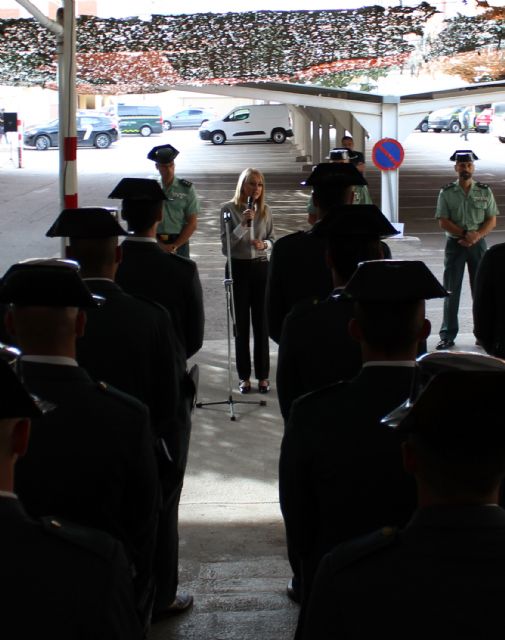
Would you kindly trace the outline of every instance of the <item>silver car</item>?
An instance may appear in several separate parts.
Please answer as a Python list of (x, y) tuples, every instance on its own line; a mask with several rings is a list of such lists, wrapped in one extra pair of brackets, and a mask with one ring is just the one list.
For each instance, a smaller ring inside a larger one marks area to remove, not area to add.
[(189, 108), (177, 112), (167, 117), (163, 117), (163, 129), (166, 131), (176, 127), (199, 128), (203, 123), (215, 118), (216, 114), (211, 110), (202, 108)]

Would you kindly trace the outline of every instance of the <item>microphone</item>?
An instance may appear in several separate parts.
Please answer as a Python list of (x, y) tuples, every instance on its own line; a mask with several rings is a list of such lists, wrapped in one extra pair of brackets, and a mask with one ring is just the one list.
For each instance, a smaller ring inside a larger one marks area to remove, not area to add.
[[(249, 196), (247, 199), (247, 209), (251, 209), (253, 207), (254, 201), (252, 196)], [(248, 221), (247, 219), (247, 227), (251, 227), (252, 220), (251, 222), (250, 218)]]

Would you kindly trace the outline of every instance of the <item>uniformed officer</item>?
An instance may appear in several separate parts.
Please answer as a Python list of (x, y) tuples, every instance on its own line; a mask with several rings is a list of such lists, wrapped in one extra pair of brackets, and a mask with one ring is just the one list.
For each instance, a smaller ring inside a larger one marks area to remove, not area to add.
[[(325, 299), (333, 289), (331, 274), (326, 265), (324, 240), (313, 234), (312, 230), (290, 233), (276, 241), (272, 250), (267, 281), (266, 302), (269, 336), (279, 344), (284, 319), (295, 303), (307, 298)], [(314, 203), (316, 207), (316, 216), (314, 222), (327, 215), (332, 215), (338, 212), (338, 207), (343, 204), (352, 204), (352, 185), (367, 183), (354, 166), (348, 163), (321, 163), (315, 167), (310, 175), (301, 185), (312, 187)]]
[[(331, 149), (328, 157), (327, 158), (328, 162), (339, 164), (346, 164), (350, 163), (351, 153), (352, 153), (348, 148), (343, 146), (344, 147), (338, 147)], [(307, 205), (307, 210), (309, 217), (309, 223), (314, 224), (319, 218), (313, 199), (312, 194)], [(354, 195), (350, 202), (354, 203)], [(357, 188), (353, 187), (353, 191)]]
[[(505, 431), (503, 427), (503, 390), (505, 386), (505, 367), (476, 362), (477, 369), (466, 371), (448, 370), (435, 376), (400, 423), (396, 435), (403, 437), (403, 464), (406, 471), (416, 477), (419, 507), (403, 531), (387, 526), (361, 538), (340, 544), (321, 561), (312, 592), (304, 627), (303, 640), (332, 640), (343, 637), (363, 638), (384, 637), (399, 639), (407, 636), (416, 640), (429, 637), (474, 638), (494, 638), (503, 624), (501, 609), (504, 595), (503, 574), (505, 570), (505, 511), (497, 505), (505, 471)], [(456, 398), (486, 397), (485, 403), (459, 402)]]
[(298, 302), (285, 318), (279, 346), (277, 373), (277, 390), (281, 412), (286, 422), (293, 401), (303, 394), (336, 381), (350, 378), (357, 374), (361, 366), (361, 355), (358, 343), (350, 337), (347, 328), (352, 312), (352, 303), (341, 296), (342, 290), (356, 269), (359, 262), (384, 258), (380, 237), (393, 236), (398, 233), (375, 205), (342, 205), (338, 217), (324, 218), (316, 227), (313, 233), (325, 238), (328, 248), (327, 256), (333, 279), (334, 289), (328, 297), (317, 301), (311, 300)]
[(176, 254), (163, 251), (156, 239), (157, 226), (163, 215), (162, 204), (167, 198), (156, 180), (137, 178), (123, 178), (112, 191), (108, 198), (122, 199), (122, 217), (127, 223), (131, 233), (122, 244), (122, 260), (117, 270), (116, 281), (127, 292), (149, 298), (159, 303), (170, 312), (178, 336), (185, 350), (187, 359), (191, 357), (202, 347), (204, 331), (204, 314), (202, 289), (197, 266), (193, 260), (183, 259)]
[(123, 541), (134, 571), (137, 606), (146, 624), (150, 612), (154, 583), (152, 572), (160, 498), (158, 474), (147, 407), (137, 399), (101, 382), (96, 382), (76, 363), (76, 340), (85, 328), (85, 308), (96, 306), (97, 302), (79, 276), (77, 263), (63, 260), (32, 260), (13, 265), (4, 276), (0, 289), (0, 301), (11, 304), (6, 319), (7, 326), (23, 353), (19, 363), (22, 377), (30, 392), (54, 404), (56, 408), (35, 420), (28, 454), (17, 464), (16, 489), (31, 516), (57, 514), (81, 524), (104, 530)]
[(113, 280), (121, 258), (121, 249), (118, 245), (118, 237), (128, 235), (109, 210), (100, 208), (82, 208), (63, 211), (47, 233), (51, 237), (67, 237), (70, 241), (66, 256), (80, 262), (83, 280), (92, 292), (106, 298), (101, 308), (88, 310), (85, 334), (77, 341), (77, 361), (93, 375), (140, 399), (149, 406), (151, 423), (156, 441), (163, 501), (158, 527), (157, 558), (154, 569), (159, 584), (170, 583), (173, 596), (167, 593), (167, 598), (190, 601), (188, 594), (179, 593), (176, 597), (178, 578), (178, 539), (177, 530), (179, 497), (182, 480), (179, 471), (181, 460), (186, 460), (189, 443), (189, 424), (186, 402), (186, 356), (167, 310), (156, 302), (126, 293)]
[(16, 460), (25, 454), (28, 447), (31, 420), (41, 418), (42, 412), (22, 384), (8, 363), (0, 358), (0, 521), (0, 563), (2, 575), (0, 590), (2, 637), (9, 638), (49, 637), (58, 640), (94, 638), (98, 640), (140, 640), (143, 636), (135, 607), (131, 574), (121, 543), (104, 532), (83, 527), (49, 515), (40, 519), (30, 518), (14, 491), (14, 474)]
[(484, 238), (496, 225), (497, 205), (489, 185), (473, 181), (474, 161), (479, 158), (470, 150), (456, 150), (449, 160), (455, 161), (455, 170), (458, 175), (458, 179), (442, 188), (438, 197), (436, 216), (440, 226), (446, 233), (446, 239), (443, 282), (450, 295), (444, 302), (443, 320), (440, 330), (440, 340), (437, 345), (437, 349), (446, 349), (454, 346), (459, 327), (458, 320), (458, 313), (461, 289), (465, 266), (468, 266), (470, 285), (473, 294), (474, 281), (478, 266), (487, 248)]
[[(372, 199), (367, 184), (363, 185), (355, 185), (353, 188), (354, 193), (353, 204), (372, 204)], [(350, 161), (364, 176), (365, 172), (365, 158), (362, 152), (351, 150), (349, 154)]]
[(415, 508), (415, 491), (410, 479), (403, 471), (399, 446), (388, 427), (381, 426), (380, 419), (407, 398), (412, 384), (418, 343), (429, 334), (430, 324), (425, 315), (425, 299), (446, 296), (446, 292), (423, 262), (417, 261), (378, 260), (361, 263), (342, 293), (354, 301), (353, 317), (349, 324), (350, 335), (360, 342), (363, 365), (356, 378), (327, 386), (298, 398), (293, 404), (281, 447), (279, 474), (280, 505), (285, 522), (290, 558), (299, 560), (293, 568), (302, 578), (301, 592), (302, 602), (297, 639), (303, 627), (303, 618), (315, 571), (322, 556), (338, 543), (386, 523), (404, 525)]
[(161, 178), (160, 182), (167, 199), (163, 204), (163, 218), (157, 228), (157, 240), (166, 252), (176, 252), (181, 256), (189, 258), (189, 240), (197, 227), (197, 217), (200, 211), (199, 203), (193, 184), (188, 180), (179, 178), (175, 174), (175, 159), (179, 153), (171, 144), (155, 146), (147, 155), (148, 159), (154, 161)]

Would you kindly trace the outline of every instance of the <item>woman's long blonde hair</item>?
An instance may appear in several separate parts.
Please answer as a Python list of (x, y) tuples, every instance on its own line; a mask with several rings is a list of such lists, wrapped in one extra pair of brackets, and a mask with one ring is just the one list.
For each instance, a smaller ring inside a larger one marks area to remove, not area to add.
[(242, 206), (246, 205), (246, 199), (243, 192), (243, 188), (245, 183), (252, 175), (260, 179), (263, 185), (260, 197), (256, 202), (256, 210), (260, 218), (265, 217), (265, 180), (262, 172), (254, 168), (246, 168), (239, 176), (235, 192), (233, 199), (233, 203), (238, 206)]

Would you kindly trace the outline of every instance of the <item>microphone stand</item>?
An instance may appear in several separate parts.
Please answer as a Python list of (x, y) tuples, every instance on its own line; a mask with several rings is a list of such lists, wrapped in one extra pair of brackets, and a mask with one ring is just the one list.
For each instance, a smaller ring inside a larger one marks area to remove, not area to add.
[(223, 282), (225, 288), (226, 298), (227, 320), (227, 344), (228, 366), (228, 396), (227, 400), (214, 402), (197, 402), (195, 405), (197, 409), (206, 406), (227, 404), (229, 406), (230, 420), (235, 421), (236, 417), (234, 409), (234, 404), (255, 404), (261, 406), (266, 406), (266, 400), (254, 401), (238, 401), (233, 399), (232, 390), (232, 373), (231, 350), (231, 333), (233, 328), (233, 336), (237, 337), (237, 329), (235, 317), (235, 309), (233, 289), (233, 278), (231, 256), (230, 229), (231, 219), (231, 214), (228, 210), (223, 213), (223, 218), (225, 225), (227, 257), (228, 275)]

